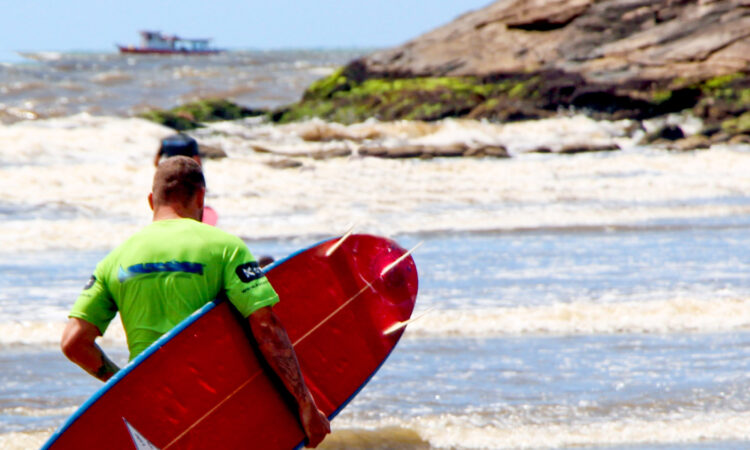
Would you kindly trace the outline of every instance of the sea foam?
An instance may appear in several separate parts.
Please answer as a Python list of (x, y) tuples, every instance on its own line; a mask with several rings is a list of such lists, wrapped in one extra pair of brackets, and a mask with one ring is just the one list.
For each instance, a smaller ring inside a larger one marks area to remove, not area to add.
[[(468, 121), (369, 123), (345, 126), (316, 121), (280, 126), (255, 121), (223, 123), (195, 133), (200, 142), (226, 150), (228, 158), (204, 162), (208, 186), (207, 202), (219, 213), (219, 227), (248, 239), (335, 235), (347, 224), (358, 223), (361, 230), (386, 235), (409, 233), (498, 231), (553, 228), (647, 226), (654, 223), (699, 222), (708, 219), (732, 223), (750, 214), (750, 181), (744, 170), (747, 153), (743, 147), (715, 148), (709, 151), (677, 154), (632, 146), (617, 153), (576, 155), (517, 155), (511, 159), (469, 158), (422, 160), (394, 160), (355, 156), (320, 159), (315, 155), (337, 146), (376, 140), (386, 145), (452, 140), (522, 146), (521, 141), (555, 139), (571, 133), (583, 138), (624, 139), (621, 125), (577, 117), (521, 124), (500, 125)], [(0, 244), (8, 251), (28, 251), (54, 248), (89, 249), (109, 248), (151, 220), (146, 198), (153, 173), (152, 160), (160, 139), (173, 131), (141, 119), (121, 119), (79, 115), (73, 117), (0, 126), (0, 190), (5, 194), (0, 205), (8, 214), (0, 225)], [(28, 217), (13, 212), (45, 208), (63, 201), (71, 214)], [(295, 169), (274, 168), (268, 165), (291, 154), (300, 164)]]
[[(437, 338), (482, 338), (503, 336), (558, 335), (589, 335), (659, 333), (708, 333), (750, 330), (750, 299), (725, 298), (712, 300), (684, 298), (675, 298), (670, 300), (644, 302), (640, 301), (599, 304), (592, 302), (576, 302), (527, 307), (523, 306), (502, 308), (476, 308), (456, 310), (422, 309), (414, 313), (415, 319), (407, 325), (405, 335), (406, 339)], [(33, 345), (50, 346), (58, 344), (65, 323), (61, 321), (24, 321), (0, 322), (0, 346)], [(125, 346), (125, 335), (119, 319), (114, 319), (102, 339), (103, 345)]]

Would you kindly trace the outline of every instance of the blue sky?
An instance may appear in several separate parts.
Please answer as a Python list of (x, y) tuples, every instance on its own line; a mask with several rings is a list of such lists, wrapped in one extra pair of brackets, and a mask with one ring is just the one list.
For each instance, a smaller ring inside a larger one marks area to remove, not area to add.
[(217, 47), (239, 49), (388, 47), (399, 44), (452, 20), (461, 14), (489, 5), (493, 0), (357, 0), (353, 1), (331, 0), (253, 0), (249, 1), (213, 0), (0, 0), (3, 13), (0, 17), (0, 61), (17, 51), (115, 50), (115, 44), (138, 44), (138, 30), (152, 29), (187, 37), (210, 37)]

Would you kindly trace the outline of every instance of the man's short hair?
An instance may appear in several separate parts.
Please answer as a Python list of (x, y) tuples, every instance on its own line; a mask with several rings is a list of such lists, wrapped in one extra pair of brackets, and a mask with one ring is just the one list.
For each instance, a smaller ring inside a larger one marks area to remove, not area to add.
[(159, 150), (159, 155), (165, 158), (181, 155), (191, 157), (199, 155), (199, 148), (195, 139), (183, 133), (178, 133), (162, 139)]
[(201, 188), (205, 188), (205, 180), (200, 166), (197, 162), (190, 158), (185, 156), (176, 156), (162, 161), (158, 166), (154, 176), (152, 189), (154, 204), (164, 204), (176, 202), (186, 205)]

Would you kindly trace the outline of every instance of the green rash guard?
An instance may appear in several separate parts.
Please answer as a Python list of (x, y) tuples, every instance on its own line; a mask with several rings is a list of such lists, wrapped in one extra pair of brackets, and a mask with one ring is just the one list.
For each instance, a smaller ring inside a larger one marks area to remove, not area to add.
[(217, 228), (189, 219), (173, 219), (153, 222), (135, 234), (105, 257), (97, 266), (90, 281), (75, 303), (69, 316), (82, 319), (95, 325), (103, 333), (119, 310), (127, 339), (131, 360), (161, 336), (194, 312), (223, 292), (245, 318), (261, 307), (273, 305), (280, 300), (242, 240)]

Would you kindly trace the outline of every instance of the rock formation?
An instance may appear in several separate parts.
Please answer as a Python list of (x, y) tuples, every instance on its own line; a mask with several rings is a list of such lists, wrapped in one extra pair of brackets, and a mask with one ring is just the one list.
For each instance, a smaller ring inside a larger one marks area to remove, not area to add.
[[(404, 119), (429, 121), (452, 117), (483, 119), (500, 122), (542, 118), (571, 112), (584, 113), (598, 119), (646, 119), (677, 112), (688, 112), (702, 119), (705, 126), (698, 139), (687, 136), (665, 137), (673, 149), (702, 148), (716, 142), (750, 142), (750, 0), (500, 0), (396, 47), (379, 51), (353, 61), (308, 88), (299, 102), (267, 113), (270, 121), (286, 122), (318, 117), (332, 122), (353, 123), (372, 118), (386, 121)], [(220, 104), (217, 113), (204, 105), (169, 112), (163, 122), (202, 121), (199, 116), (226, 118), (231, 114), (243, 116), (261, 113)], [(362, 149), (362, 153), (390, 157), (473, 154), (473, 150), (459, 149), (408, 148), (397, 154), (375, 147)], [(503, 149), (489, 149), (478, 153), (503, 156)], [(566, 152), (616, 150), (608, 148), (588, 150), (577, 147)]]
[(726, 74), (744, 71), (750, 69), (750, 0), (500, 0), (483, 9), (466, 14), (452, 22), (398, 47), (374, 53), (360, 61), (367, 77), (462, 76), (492, 77), (502, 74), (517, 74), (533, 72), (557, 72), (578, 75), (585, 83), (619, 85), (633, 83), (670, 81), (677, 77), (695, 80), (703, 80)]
[(272, 119), (284, 122), (313, 116), (350, 124), (371, 117), (383, 120), (407, 119), (435, 120), (447, 117), (465, 117), (504, 121), (541, 118), (572, 110), (607, 119), (631, 118), (642, 119), (688, 110), (715, 128), (719, 127), (730, 134), (750, 133), (750, 5), (750, 0), (500, 0), (395, 48), (383, 50), (354, 61), (327, 78), (312, 84), (299, 103), (275, 112)]

